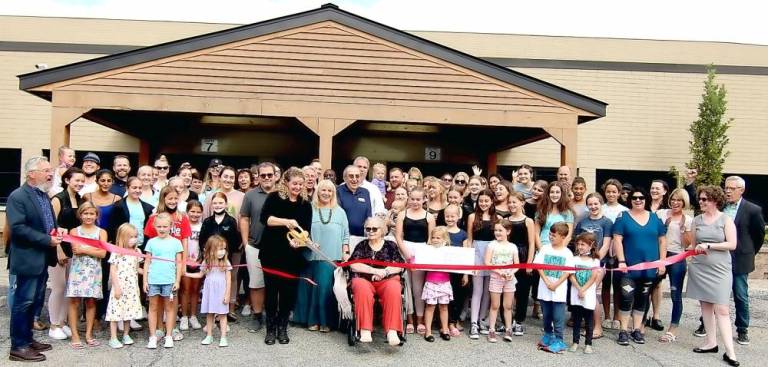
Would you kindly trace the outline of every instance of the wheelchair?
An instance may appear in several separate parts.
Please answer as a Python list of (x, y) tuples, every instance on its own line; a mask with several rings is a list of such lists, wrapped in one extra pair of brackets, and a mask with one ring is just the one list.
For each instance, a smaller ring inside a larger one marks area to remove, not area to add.
[[(339, 330), (343, 330), (347, 335), (347, 341), (349, 346), (355, 346), (360, 340), (360, 333), (357, 329), (357, 324), (354, 299), (352, 296), (351, 283), (352, 278), (351, 273), (351, 269), (347, 268), (343, 270), (347, 281), (347, 296), (352, 306), (352, 313), (350, 319), (345, 319), (341, 314), (339, 317)], [(402, 346), (407, 340), (405, 329), (407, 322), (407, 316), (408, 304), (405, 302), (413, 302), (406, 299), (408, 284), (406, 280), (406, 270), (399, 272), (401, 288), (401, 306), (402, 304), (401, 316), (403, 324), (402, 332), (398, 333), (400, 341), (399, 346)], [(381, 314), (381, 306), (379, 302), (378, 296), (374, 296), (374, 315)], [(373, 320), (376, 320), (375, 315)]]

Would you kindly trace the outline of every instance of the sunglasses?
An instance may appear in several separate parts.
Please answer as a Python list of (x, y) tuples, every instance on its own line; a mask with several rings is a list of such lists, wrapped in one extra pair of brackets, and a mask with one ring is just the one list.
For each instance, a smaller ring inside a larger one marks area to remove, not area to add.
[(700, 197), (699, 196), (698, 201), (702, 202), (706, 202), (710, 201), (710, 199), (706, 197)]
[(454, 183), (460, 185), (464, 185), (468, 182), (465, 180), (455, 180)]
[(633, 201), (636, 200), (640, 201), (645, 200), (645, 196), (632, 196), (631, 198)]
[(168, 170), (169, 168), (169, 166), (154, 166), (155, 169), (162, 170)]
[(358, 174), (348, 174), (347, 177), (349, 178), (353, 178), (358, 179), (362, 176)]
[(263, 179), (271, 178), (275, 176), (273, 175), (275, 174), (269, 173), (265, 174), (259, 174), (259, 177)]
[(378, 231), (379, 228), (377, 227), (364, 227), (365, 232), (367, 232), (369, 233)]
[(441, 179), (443, 180), (442, 181), (448, 182), (452, 181), (452, 178), (450, 177), (445, 177)]

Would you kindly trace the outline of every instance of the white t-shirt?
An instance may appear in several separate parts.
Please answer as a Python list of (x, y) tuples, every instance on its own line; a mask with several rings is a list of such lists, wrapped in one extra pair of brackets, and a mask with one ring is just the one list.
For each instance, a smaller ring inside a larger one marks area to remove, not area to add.
[[(667, 226), (667, 222), (667, 221), (671, 214), (671, 209), (663, 209), (656, 212), (656, 213), (659, 218), (667, 227), (666, 238), (666, 248), (667, 252), (680, 253), (684, 251), (682, 243), (682, 234), (679, 220), (675, 221), (671, 220)], [(692, 231), (693, 217), (684, 214), (685, 221), (684, 222), (684, 231), (688, 232)]]
[(361, 185), (362, 187), (367, 189), (369, 192), (371, 203), (372, 214), (385, 214), (388, 212), (384, 205), (384, 201), (381, 193), (378, 187), (366, 180), (364, 180)]
[[(543, 246), (536, 255), (533, 262), (537, 264), (542, 264), (572, 267), (574, 255), (568, 248), (556, 249), (551, 246)], [(567, 280), (560, 284), (554, 292), (549, 290), (543, 280), (540, 280), (538, 287), (538, 299), (543, 301), (566, 302), (568, 282)], [(565, 271), (553, 270), (545, 270), (544, 275), (548, 277), (551, 282), (558, 281)]]
[[(594, 310), (597, 302), (596, 290), (597, 286), (597, 282), (595, 282), (586, 290), (584, 299), (579, 298), (577, 289), (574, 284), (571, 284), (571, 292), (570, 297), (571, 305), (584, 307), (585, 309)], [(592, 268), (601, 266), (599, 260), (591, 258), (584, 260), (577, 256), (574, 256), (573, 261), (573, 266), (580, 268)], [(586, 284), (592, 276), (593, 272), (592, 270), (585, 270), (581, 271), (576, 271), (575, 276), (580, 285)]]
[(611, 206), (607, 204), (603, 204), (602, 209), (602, 214), (613, 222), (615, 222), (617, 217), (618, 217), (619, 213), (630, 210), (628, 208), (620, 204), (618, 204)]

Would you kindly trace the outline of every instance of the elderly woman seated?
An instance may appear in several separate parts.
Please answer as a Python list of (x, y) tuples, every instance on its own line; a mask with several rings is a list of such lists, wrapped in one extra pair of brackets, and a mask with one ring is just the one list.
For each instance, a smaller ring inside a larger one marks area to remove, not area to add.
[[(355, 305), (355, 311), (361, 342), (371, 342), (372, 338), (374, 295), (378, 296), (383, 309), (382, 324), (387, 336), (388, 344), (393, 345), (399, 345), (400, 341), (398, 334), (403, 332), (401, 287), (400, 276), (402, 268), (391, 266), (385, 267), (362, 264), (351, 264), (352, 276), (351, 286)], [(366, 220), (364, 229), (367, 237), (356, 246), (349, 260), (361, 259), (374, 260), (393, 263), (405, 263), (395, 242), (382, 239), (387, 228), (383, 220), (377, 217), (371, 217)]]

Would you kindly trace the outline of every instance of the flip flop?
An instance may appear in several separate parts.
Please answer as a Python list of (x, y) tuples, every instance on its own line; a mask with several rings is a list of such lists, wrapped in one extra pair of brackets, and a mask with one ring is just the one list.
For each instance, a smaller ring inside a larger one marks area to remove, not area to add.
[(81, 350), (85, 348), (82, 342), (71, 342), (70, 345), (74, 350)]
[(409, 334), (413, 334), (414, 332), (414, 325), (412, 324), (407, 324), (406, 327), (406, 333)]
[(86, 342), (89, 347), (96, 347), (101, 345), (101, 344), (98, 340), (94, 339), (89, 339), (91, 340), (87, 340)]
[(425, 335), (427, 330), (425, 325), (421, 324), (419, 324), (416, 329), (417, 333), (421, 335)]
[(659, 342), (664, 343), (671, 343), (676, 341), (676, 336), (670, 332), (666, 332), (665, 334), (660, 337), (659, 338)]

